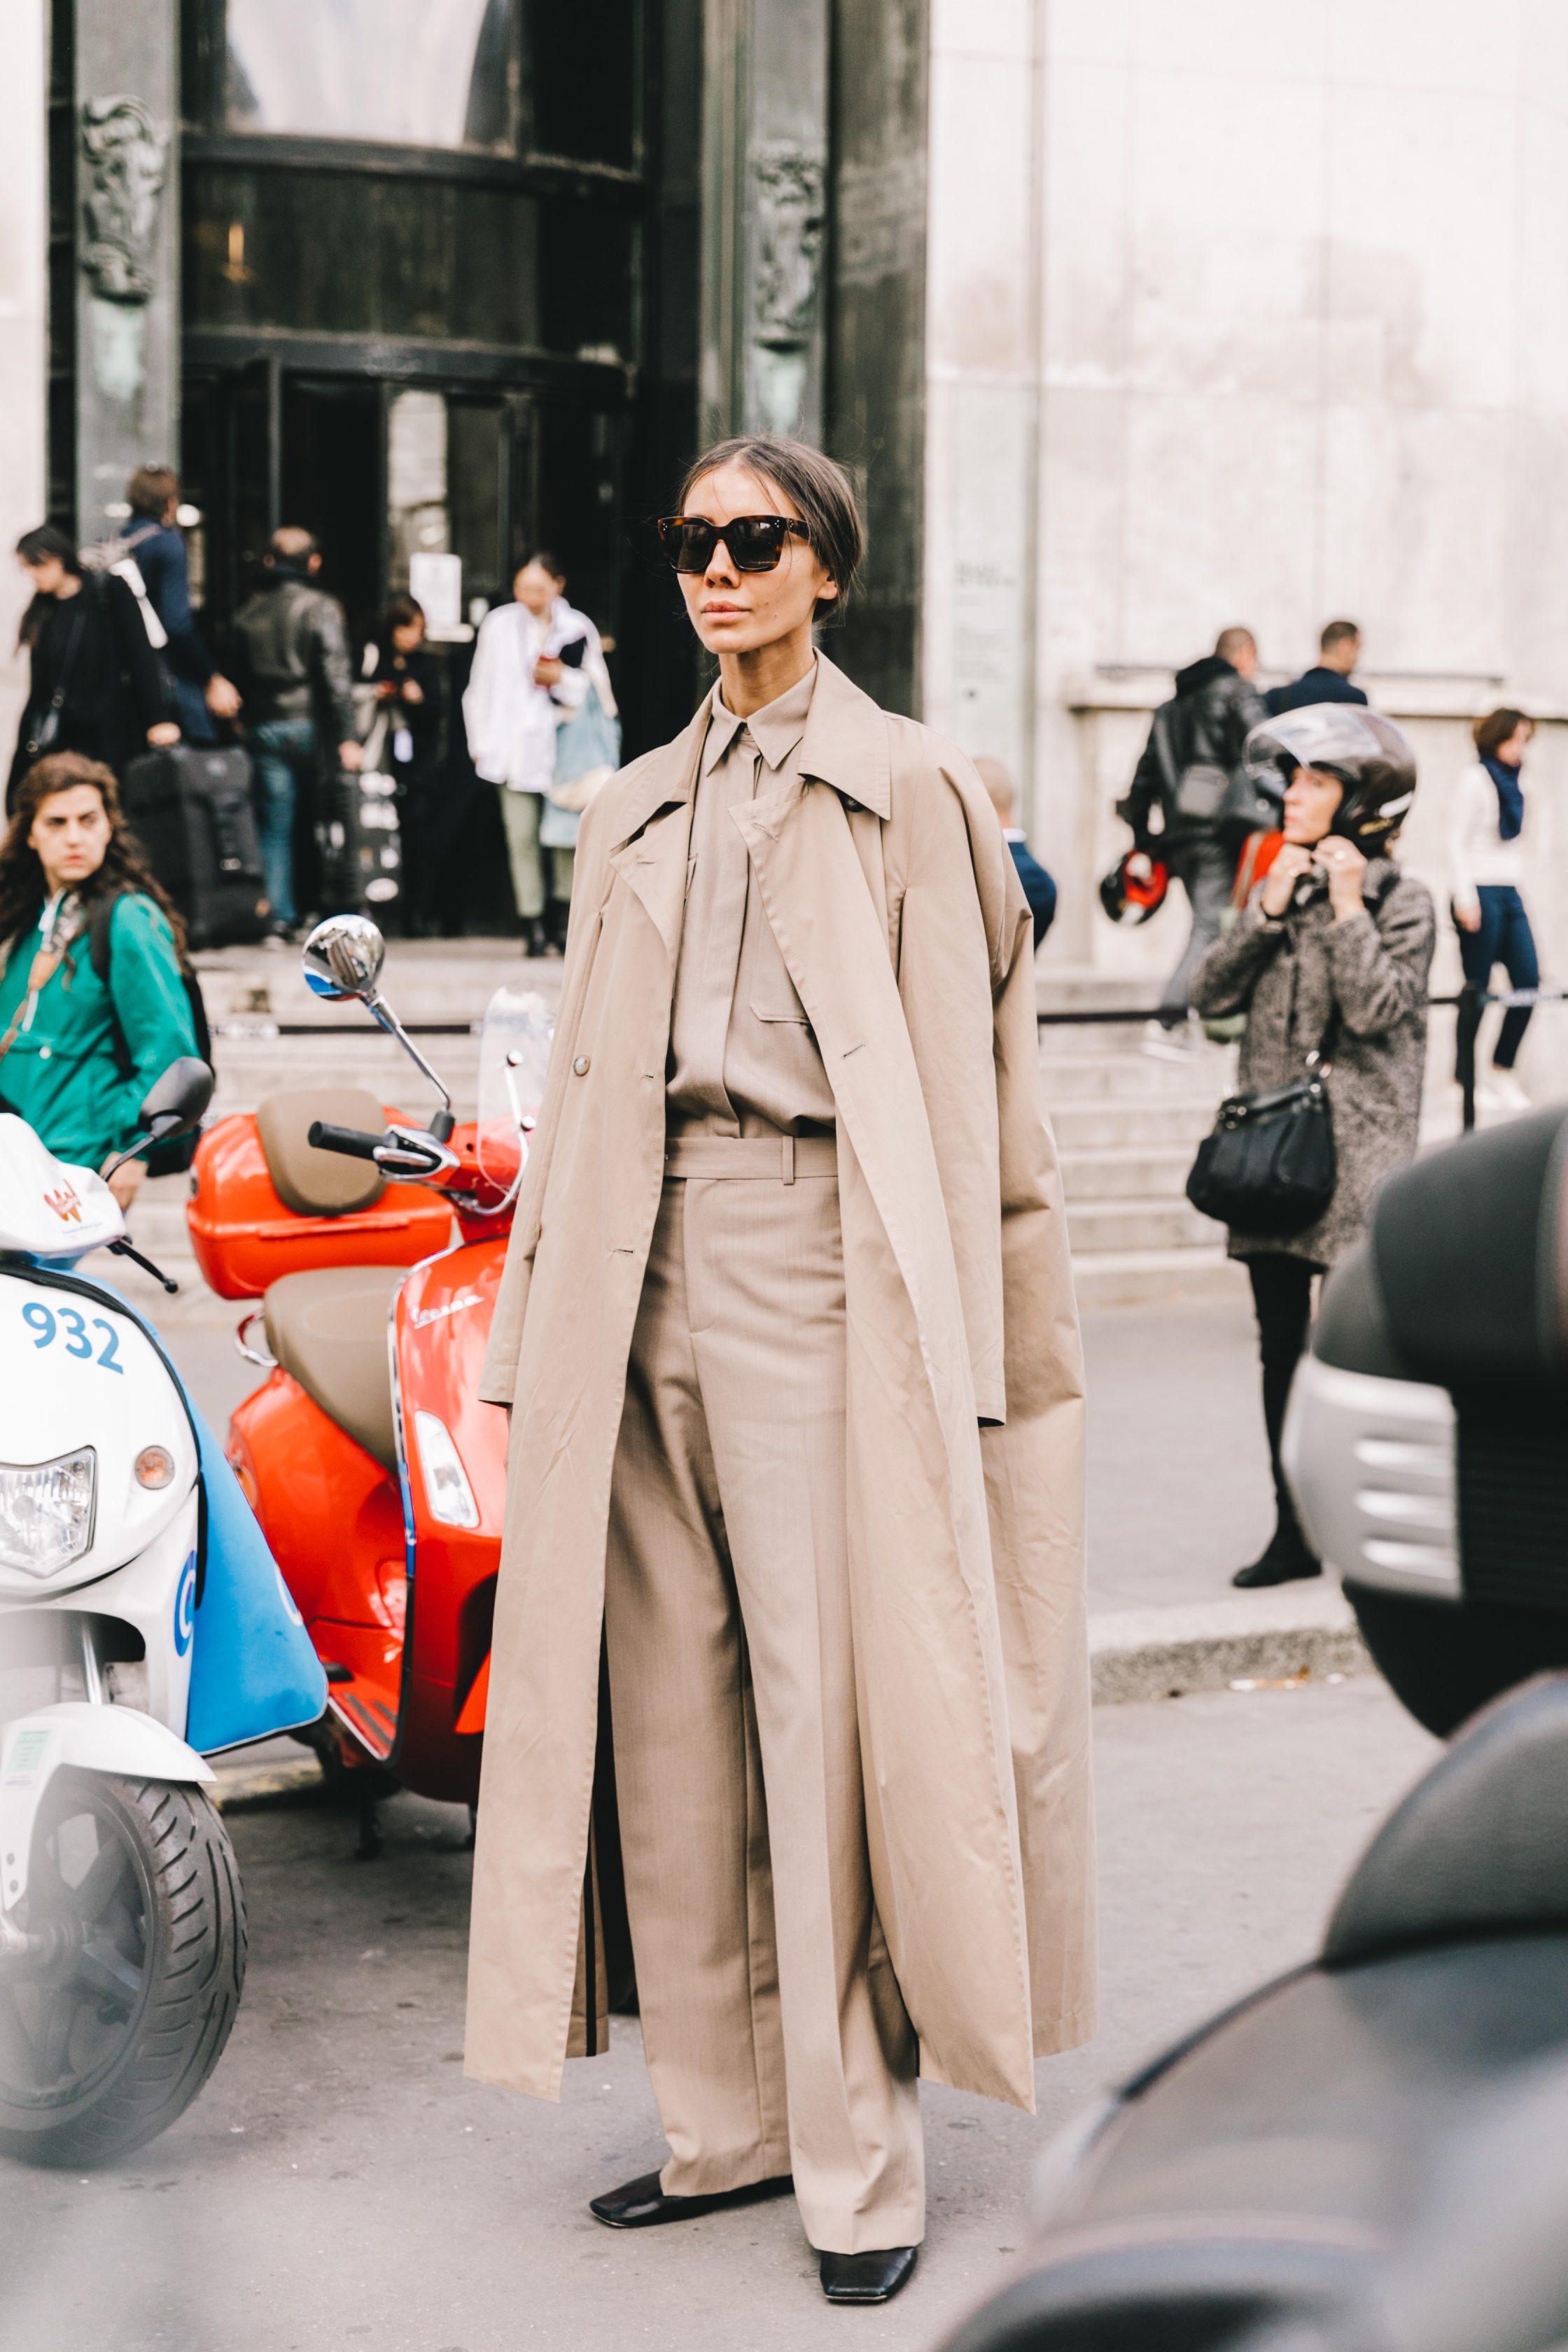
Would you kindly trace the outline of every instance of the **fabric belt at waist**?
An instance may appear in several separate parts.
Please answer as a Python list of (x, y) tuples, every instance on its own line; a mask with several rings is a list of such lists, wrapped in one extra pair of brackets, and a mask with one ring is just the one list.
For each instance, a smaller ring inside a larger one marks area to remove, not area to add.
[(731, 1138), (721, 1136), (689, 1135), (667, 1140), (664, 1172), (667, 1179), (772, 1181), (791, 1183), (801, 1178), (833, 1178), (837, 1174), (837, 1143), (832, 1137)]

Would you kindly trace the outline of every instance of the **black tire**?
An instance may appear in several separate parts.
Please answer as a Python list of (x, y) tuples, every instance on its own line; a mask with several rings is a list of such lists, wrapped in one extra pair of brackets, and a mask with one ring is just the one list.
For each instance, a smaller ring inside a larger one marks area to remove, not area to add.
[(61, 1955), (47, 1965), (0, 1961), (0, 2152), (34, 2163), (76, 2168), (121, 2157), (165, 2129), (195, 2098), (225, 2047), (238, 2005), (246, 1966), (246, 1915), (235, 1857), (221, 1822), (201, 1788), (61, 1770), (47, 1791), (35, 1836), (24, 1927), (66, 1928)]
[(1401, 1703), (1427, 1731), (1446, 1739), (1479, 1708), (1539, 1672), (1568, 1666), (1568, 1612), (1462, 1601), (1458, 1604), (1368, 1588), (1347, 1580), (1343, 1585), (1369, 1652)]

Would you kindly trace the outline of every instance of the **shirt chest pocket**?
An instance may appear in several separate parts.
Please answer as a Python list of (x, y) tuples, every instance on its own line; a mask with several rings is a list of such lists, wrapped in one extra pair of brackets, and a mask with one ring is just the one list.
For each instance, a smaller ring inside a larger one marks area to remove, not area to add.
[(805, 1027), (810, 1026), (805, 1008), (782, 961), (774, 971), (766, 971), (753, 975), (749, 993), (750, 1009), (756, 1019), (766, 1024), (792, 1024)]

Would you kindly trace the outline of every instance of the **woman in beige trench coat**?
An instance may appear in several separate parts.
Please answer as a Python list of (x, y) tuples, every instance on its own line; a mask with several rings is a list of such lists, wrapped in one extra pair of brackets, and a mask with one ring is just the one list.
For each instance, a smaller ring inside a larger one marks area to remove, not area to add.
[[(469, 1983), (468, 2073), (553, 2098), (566, 2056), (606, 2046), (594, 1832), (595, 1763), (610, 1745), (645, 2044), (670, 2158), (591, 2208), (611, 2226), (647, 2226), (793, 2186), (832, 2300), (883, 2301), (907, 2280), (924, 2226), (917, 2074), (1033, 2108), (1033, 2058), (1079, 2043), (1093, 2030), (1092, 1863), (1082, 1551), (1082, 1370), (1059, 1180), (1040, 1094), (1030, 919), (1005, 841), (967, 759), (925, 728), (882, 711), (813, 647), (813, 625), (852, 584), (861, 532), (847, 478), (801, 445), (754, 440), (709, 453), (660, 532), (721, 681), (681, 737), (624, 770), (584, 816), (553, 1056), (517, 1212), (483, 1386), (511, 1411), (509, 1483), (479, 1814)], [(603, 1654), (613, 1738), (599, 1742)]]

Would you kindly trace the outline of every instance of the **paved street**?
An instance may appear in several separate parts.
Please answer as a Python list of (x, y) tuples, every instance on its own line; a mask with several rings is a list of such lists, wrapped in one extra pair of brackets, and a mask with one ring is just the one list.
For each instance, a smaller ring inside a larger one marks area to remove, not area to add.
[(618, 2020), (609, 2059), (572, 2068), (559, 2109), (465, 2084), (458, 2057), (468, 1871), (463, 1813), (403, 1796), (385, 1808), (386, 1853), (374, 1865), (352, 1861), (353, 1826), (317, 1798), (231, 1815), (251, 1908), (251, 1969), (246, 2000), (226, 2061), (183, 2123), (135, 2159), (87, 2179), (0, 2166), (5, 2345), (47, 2352), (337, 2352), (362, 2340), (380, 2352), (509, 2352), (522, 2343), (581, 2352), (637, 2345), (669, 2352), (795, 2352), (855, 2333), (885, 2347), (924, 2347), (999, 2273), (1018, 2240), (1031, 2164), (1047, 2136), (1132, 2064), (1223, 2000), (1309, 1952), (1339, 1879), (1375, 1820), (1435, 1751), (1373, 1679), (1347, 1684), (1101, 1709), (1096, 1718), (1102, 1848), (1104, 2030), (1092, 2048), (1040, 2066), (1038, 2119), (939, 2090), (926, 2095), (931, 2204), (929, 2248), (913, 2287), (885, 2313), (829, 2313), (788, 2201), (667, 2231), (613, 2237), (587, 2219), (585, 2199), (657, 2159), (660, 2145), (634, 2023)]

